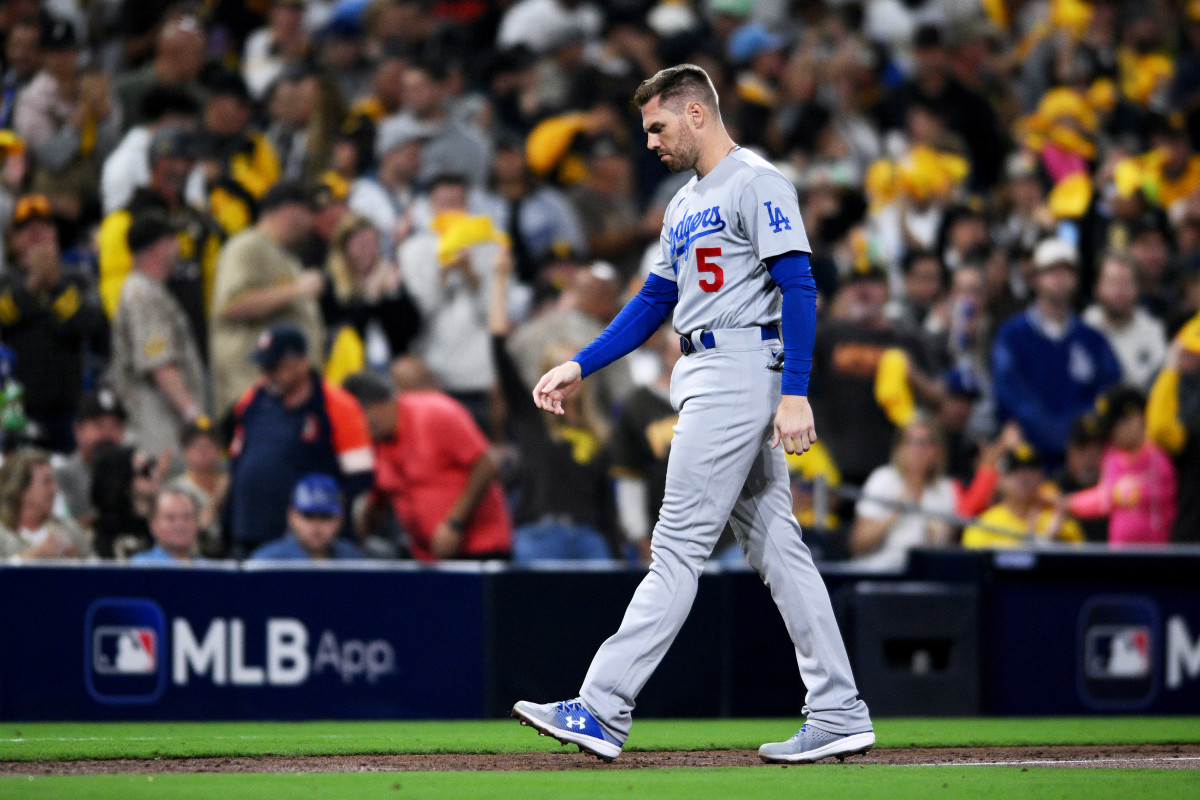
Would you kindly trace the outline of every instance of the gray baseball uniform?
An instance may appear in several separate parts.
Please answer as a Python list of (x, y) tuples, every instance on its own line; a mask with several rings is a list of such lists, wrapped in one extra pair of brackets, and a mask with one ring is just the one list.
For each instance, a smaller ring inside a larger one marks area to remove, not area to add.
[(628, 736), (635, 699), (676, 636), (692, 606), (702, 569), (728, 519), (748, 560), (769, 587), (795, 646), (799, 670), (808, 690), (805, 712), (809, 721), (832, 733), (854, 733), (871, 729), (867, 707), (859, 697), (828, 595), (793, 515), (784, 450), (769, 448), (781, 390), (780, 343), (771, 330), (780, 323), (781, 297), (763, 261), (790, 251), (809, 252), (795, 189), (772, 165), (754, 154), (738, 148), (701, 179), (693, 179), (675, 197), (667, 209), (657, 276), (677, 282), (679, 299), (674, 314), (675, 331), (689, 338), (695, 352), (679, 361), (672, 374), (671, 401), (680, 415), (670, 453), (664, 501), (652, 537), (653, 565), (635, 593), (619, 629), (597, 652), (580, 692), (586, 707), (622, 743)]

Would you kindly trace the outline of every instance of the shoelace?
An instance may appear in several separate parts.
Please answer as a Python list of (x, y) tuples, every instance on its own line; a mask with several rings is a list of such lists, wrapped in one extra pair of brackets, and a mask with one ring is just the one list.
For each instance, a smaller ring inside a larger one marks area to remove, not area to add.
[(560, 712), (577, 711), (586, 711), (579, 700), (570, 700), (566, 701), (561, 701), (557, 703), (556, 710)]
[(824, 738), (828, 738), (831, 735), (827, 732), (820, 729), (814, 729), (814, 731), (810, 733), (807, 728), (807, 724), (805, 724), (798, 732), (791, 737), (794, 740), (806, 735), (812, 735)]

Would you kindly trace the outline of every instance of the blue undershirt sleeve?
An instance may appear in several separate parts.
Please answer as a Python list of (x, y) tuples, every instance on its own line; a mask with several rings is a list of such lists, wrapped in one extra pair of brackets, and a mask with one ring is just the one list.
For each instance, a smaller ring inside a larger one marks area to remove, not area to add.
[(678, 300), (678, 288), (675, 282), (651, 273), (642, 288), (622, 309), (608, 326), (599, 336), (572, 359), (579, 364), (584, 378), (610, 364), (636, 349), (654, 333), (672, 313)]
[(816, 328), (816, 302), (817, 292), (808, 253), (790, 251), (784, 254), (768, 258), (766, 262), (769, 272), (782, 293), (782, 328), (785, 358), (782, 379), (782, 394), (807, 396)]

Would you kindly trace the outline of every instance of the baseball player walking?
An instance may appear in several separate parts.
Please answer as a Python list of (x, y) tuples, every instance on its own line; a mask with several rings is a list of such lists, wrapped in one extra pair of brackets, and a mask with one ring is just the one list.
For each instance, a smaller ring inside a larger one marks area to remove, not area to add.
[(676, 636), (692, 606), (703, 566), (728, 520), (748, 560), (769, 587), (794, 644), (801, 675), (806, 686), (806, 724), (786, 742), (763, 744), (758, 753), (767, 762), (806, 762), (867, 752), (875, 742), (867, 707), (859, 697), (826, 589), (791, 511), (789, 483), (783, 452), (805, 452), (817, 438), (807, 392), (816, 320), (816, 291), (809, 263), (809, 247), (794, 188), (769, 162), (736, 146), (724, 128), (713, 84), (701, 67), (685, 64), (662, 70), (640, 86), (633, 98), (640, 108), (648, 145), (672, 171), (695, 170), (696, 175), (669, 204), (661, 238), (661, 255), (643, 287), (599, 337), (571, 360), (545, 373), (532, 392), (536, 406), (555, 414), (584, 378), (637, 348), (672, 314), (684, 354), (672, 374), (671, 401), (680, 414), (670, 454), (664, 500), (652, 538), (652, 565), (633, 596), (620, 628), (597, 651), (577, 699), (547, 704), (518, 701), (511, 713), (523, 723), (608, 761), (618, 757), (628, 736), (635, 699)]

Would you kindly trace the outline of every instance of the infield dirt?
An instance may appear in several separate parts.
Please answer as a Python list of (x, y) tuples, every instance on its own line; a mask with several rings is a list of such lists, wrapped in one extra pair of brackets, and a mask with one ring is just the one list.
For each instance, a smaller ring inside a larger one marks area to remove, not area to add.
[[(784, 767), (764, 764), (753, 750), (735, 750), (627, 752), (608, 764), (564, 746), (562, 752), (511, 754), (465, 754), (455, 753), (342, 756), (287, 756), (139, 759), (0, 762), (0, 775), (46, 776), (51, 775), (207, 773), (396, 772), (419, 771), (514, 771), (696, 767)], [(1180, 745), (991, 747), (983, 748), (883, 748), (845, 760), (845, 765), (933, 766), (1006, 765), (1029, 767), (1200, 769), (1200, 745)], [(813, 765), (796, 765), (793, 769), (818, 769), (838, 761), (829, 760)]]

